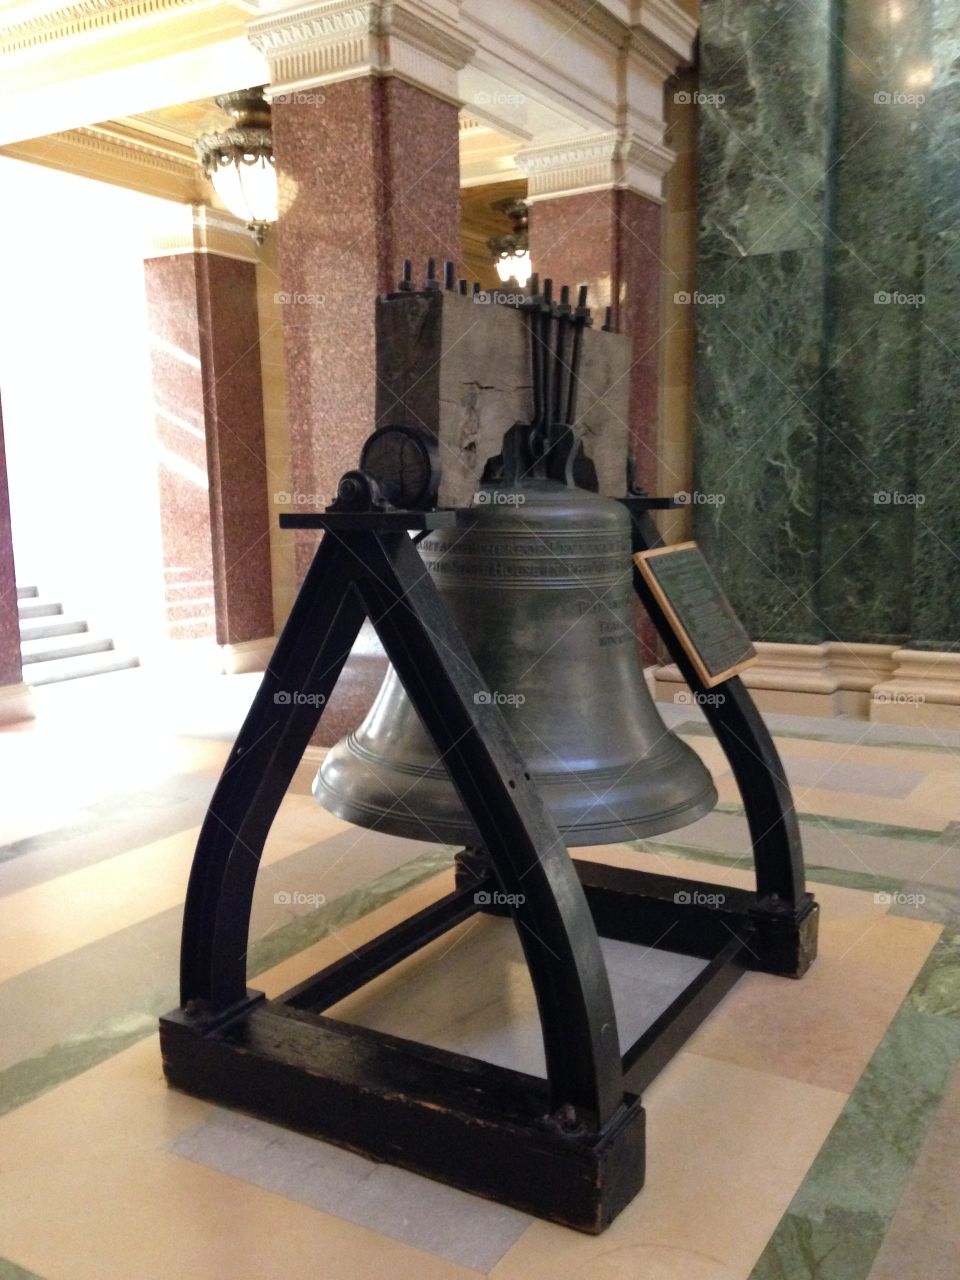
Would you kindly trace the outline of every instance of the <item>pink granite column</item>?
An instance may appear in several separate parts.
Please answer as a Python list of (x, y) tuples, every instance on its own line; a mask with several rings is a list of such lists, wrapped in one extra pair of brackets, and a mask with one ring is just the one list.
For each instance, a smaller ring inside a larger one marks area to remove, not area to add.
[(211, 638), (226, 646), (273, 635), (267, 492), (255, 264), (216, 254), (191, 252), (146, 260), (145, 265), (157, 434), (160, 450), (161, 519), (169, 628), (172, 639)]
[(19, 685), (22, 680), (19, 623), (10, 509), (2, 419), (2, 408), (0, 408), (0, 688)]
[[(541, 279), (551, 276), (557, 285), (588, 283), (595, 315), (608, 305), (612, 306), (615, 327), (632, 339), (629, 437), (638, 482), (652, 493), (657, 484), (660, 342), (663, 332), (661, 313), (661, 206), (630, 190), (609, 190), (553, 198), (535, 202), (529, 210), (530, 258)], [(654, 631), (645, 617), (639, 633), (648, 657), (654, 654)]]
[[(274, 153), (279, 175), (281, 213), (277, 228), (286, 368), (293, 501), (303, 510), (319, 509), (332, 500), (341, 473), (356, 465), (361, 444), (375, 427), (376, 371), (375, 298), (396, 284), (404, 258), (410, 258), (421, 277), (427, 258), (460, 259), (459, 132), (457, 107), (397, 78), (369, 77), (327, 85), (317, 91), (277, 96), (272, 107)], [(354, 658), (348, 665), (322, 724), (320, 741), (331, 742), (356, 725), (375, 695), (384, 667), (382, 660)], [(302, 578), (318, 543), (305, 536), (297, 541), (297, 572)]]

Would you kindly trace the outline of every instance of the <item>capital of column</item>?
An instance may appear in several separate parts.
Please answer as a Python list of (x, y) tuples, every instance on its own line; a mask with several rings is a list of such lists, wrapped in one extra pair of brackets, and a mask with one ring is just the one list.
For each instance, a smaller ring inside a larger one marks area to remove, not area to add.
[(515, 155), (515, 162), (528, 179), (528, 203), (565, 196), (613, 189), (633, 191), (651, 200), (662, 202), (662, 180), (674, 161), (674, 153), (661, 143), (631, 131), (611, 130), (559, 140), (553, 140), (524, 148)]
[(433, 4), (415, 0), (324, 0), (287, 10), (253, 21), (248, 29), (249, 40), (267, 61), (272, 75), (268, 94), (275, 101), (330, 83), (369, 75), (396, 76), (458, 105), (457, 73), (473, 56), (475, 46), (464, 38), (457, 25), (458, 4), (451, 1)]

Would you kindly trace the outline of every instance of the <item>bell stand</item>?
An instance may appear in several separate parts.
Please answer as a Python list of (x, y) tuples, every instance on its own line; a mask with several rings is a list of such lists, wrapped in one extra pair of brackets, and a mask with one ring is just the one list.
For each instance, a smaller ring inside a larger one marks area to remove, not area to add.
[[(199, 839), (187, 891), (182, 941), (180, 1007), (159, 1020), (164, 1071), (170, 1084), (192, 1094), (242, 1109), (586, 1232), (602, 1231), (642, 1187), (645, 1171), (643, 1089), (747, 969), (800, 977), (815, 956), (817, 907), (805, 890), (798, 827), (777, 751), (740, 680), (727, 682), (724, 702), (704, 704), (743, 794), (757, 869), (757, 892), (722, 887), (722, 904), (710, 905), (721, 886), (572, 860), (495, 704), (474, 700), (486, 685), (415, 547), (428, 530), (469, 522), (470, 510), (370, 511), (281, 516), (281, 526), (325, 533), (214, 793)], [(448, 769), (483, 841), (494, 875), (480, 882), (461, 863), (455, 890), (273, 1000), (246, 986), (246, 960), (252, 897), (264, 839), (367, 615)], [(547, 1071), (544, 1079), (330, 1018), (323, 1011), (479, 911), (500, 910), (489, 901), (494, 891), (507, 896), (538, 1003)], [(704, 970), (623, 1055), (599, 935), (683, 952), (709, 960)], [(637, 572), (634, 586), (695, 693), (703, 688)], [(637, 549), (657, 539), (648, 511), (665, 500), (628, 498)], [(294, 690), (308, 698), (277, 698)]]

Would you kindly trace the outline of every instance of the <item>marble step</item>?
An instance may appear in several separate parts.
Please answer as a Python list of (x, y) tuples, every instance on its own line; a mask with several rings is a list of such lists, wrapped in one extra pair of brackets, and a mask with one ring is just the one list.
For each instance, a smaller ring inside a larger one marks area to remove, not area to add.
[(71, 618), (65, 615), (51, 615), (45, 617), (21, 619), (20, 624), (20, 632), (21, 642), (25, 641), (62, 635), (84, 633), (88, 631), (88, 624), (85, 620)]
[(62, 602), (49, 601), (38, 598), (29, 598), (18, 601), (18, 612), (20, 618), (32, 618), (59, 615), (63, 613)]
[(25, 669), (24, 680), (33, 687), (137, 667), (139, 667), (139, 658), (112, 649), (108, 651), (51, 660), (31, 664)]
[(17, 600), (36, 598), (40, 595), (37, 586), (21, 586), (17, 585)]
[(113, 639), (84, 633), (79, 636), (51, 637), (25, 641), (20, 645), (23, 665), (51, 661), (113, 650)]

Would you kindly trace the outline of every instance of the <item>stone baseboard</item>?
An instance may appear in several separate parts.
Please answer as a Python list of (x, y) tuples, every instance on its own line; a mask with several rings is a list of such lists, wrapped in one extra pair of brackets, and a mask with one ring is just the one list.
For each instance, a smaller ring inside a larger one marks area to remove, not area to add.
[(35, 718), (35, 712), (33, 704), (33, 692), (32, 687), (24, 683), (0, 687), (0, 726), (13, 724), (31, 720)]
[(919, 725), (954, 730), (960, 729), (960, 653), (939, 652), (899, 649), (894, 652), (895, 669), (891, 678), (874, 686), (871, 692), (870, 719), (883, 723)]
[[(757, 642), (758, 662), (744, 672), (741, 678), (760, 710), (775, 713), (799, 714), (823, 717), (844, 716), (867, 718), (872, 715), (872, 692), (876, 686), (894, 677), (896, 650), (894, 646), (860, 643), (826, 642), (817, 645)], [(676, 665), (658, 667), (654, 674), (657, 699), (663, 701), (687, 701), (686, 687)]]

